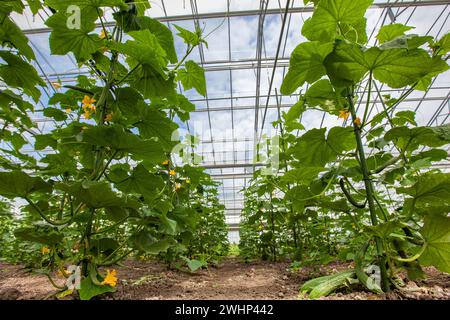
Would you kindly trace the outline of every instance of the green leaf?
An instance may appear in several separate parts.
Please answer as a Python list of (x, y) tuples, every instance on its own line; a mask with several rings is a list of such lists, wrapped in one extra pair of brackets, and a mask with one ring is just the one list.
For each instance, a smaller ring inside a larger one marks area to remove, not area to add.
[(137, 23), (141, 29), (146, 29), (150, 30), (152, 34), (156, 37), (159, 43), (166, 53), (168, 58), (171, 63), (176, 63), (178, 60), (174, 44), (173, 35), (169, 28), (165, 25), (157, 20), (149, 17), (143, 16), (145, 17), (137, 17), (136, 19)]
[(308, 184), (317, 177), (318, 174), (324, 170), (323, 167), (299, 167), (301, 168), (297, 168), (287, 171), (280, 180), (284, 182), (289, 183)]
[(174, 24), (175, 28), (180, 32), (176, 34), (181, 37), (182, 37), (185, 43), (191, 46), (197, 46), (201, 41), (200, 33), (199, 31), (194, 33), (179, 26), (175, 25)]
[(80, 8), (88, 8), (93, 9), (91, 8), (112, 7), (120, 7), (126, 9), (127, 7), (124, 0), (45, 0), (46, 4), (51, 7), (58, 10), (65, 10), (68, 6), (73, 5), (77, 6)]
[(43, 114), (46, 117), (52, 118), (56, 121), (63, 121), (67, 119), (67, 114), (61, 110), (56, 108), (55, 108), (48, 107), (44, 109)]
[(14, 11), (18, 13), (22, 13), (25, 7), (21, 0), (4, 0), (0, 2), (0, 11), (1, 13), (8, 14)]
[(405, 126), (397, 127), (391, 129), (384, 135), (384, 140), (389, 141), (394, 141), (397, 146), (401, 148), (407, 147), (408, 150), (415, 150), (420, 145), (432, 147), (438, 147), (450, 143), (450, 125), (442, 125), (444, 126), (432, 127), (421, 127), (409, 128)]
[(433, 265), (441, 271), (443, 272), (450, 273), (450, 218), (446, 216), (432, 215), (427, 215), (425, 218), (423, 227), (421, 233), (426, 242), (426, 246), (425, 250), (418, 260), (424, 265)]
[(325, 111), (333, 113), (345, 108), (341, 105), (344, 103), (343, 101), (342, 95), (335, 91), (335, 90), (328, 79), (323, 79), (316, 82), (307, 90), (305, 94), (305, 98), (309, 107), (314, 107), (318, 106)]
[(320, 0), (312, 16), (312, 17), (306, 20), (302, 28), (302, 34), (307, 38), (312, 41), (316, 40), (325, 42), (334, 40), (338, 35), (339, 29), (347, 39), (361, 43), (365, 43), (367, 39), (365, 31), (366, 21), (364, 17), (366, 11), (372, 3), (372, 0), (361, 0), (357, 1), (351, 0)]
[(52, 188), (50, 184), (47, 183), (38, 177), (31, 177), (23, 172), (19, 171), (12, 171), (10, 172), (0, 172), (0, 195), (9, 198), (13, 198), (18, 197), (25, 198), (30, 194), (34, 192), (51, 192)]
[(122, 207), (106, 207), (105, 210), (106, 215), (108, 219), (114, 222), (118, 222), (123, 221), (128, 215), (128, 210)]
[(135, 125), (139, 130), (140, 136), (146, 139), (155, 138), (163, 148), (167, 151), (171, 151), (178, 141), (172, 141), (172, 133), (179, 127), (176, 123), (169, 119), (167, 115), (163, 111), (156, 110), (150, 107), (145, 107), (140, 114), (140, 121)]
[(177, 224), (177, 222), (176, 221), (169, 218), (164, 214), (161, 214), (160, 217), (161, 224), (159, 227), (159, 231), (166, 234), (172, 235), (176, 235), (178, 231)]
[(420, 159), (430, 159), (430, 161), (439, 161), (448, 158), (448, 154), (447, 151), (440, 149), (429, 149), (431, 150), (424, 151), (414, 155), (410, 158), (411, 162), (414, 162)]
[(303, 125), (300, 124), (299, 119), (301, 115), (305, 110), (306, 109), (306, 105), (304, 99), (301, 99), (291, 107), (289, 109), (287, 113), (283, 111), (283, 117), (285, 121), (284, 124), (287, 131), (290, 132), (294, 130), (302, 130), (304, 129)]
[[(156, 98), (171, 98), (176, 95), (176, 85), (173, 76), (164, 76), (155, 70), (151, 66), (145, 65), (139, 67), (132, 75), (129, 82), (132, 87), (138, 90), (143, 94), (145, 98), (155, 99)], [(133, 69), (136, 65), (130, 65)]]
[(160, 240), (151, 235), (148, 231), (144, 230), (130, 237), (130, 240), (134, 247), (139, 250), (151, 254), (158, 254), (165, 251), (176, 243), (175, 239), (170, 238), (160, 239)]
[(434, 174), (427, 174), (420, 176), (415, 184), (410, 187), (402, 187), (397, 189), (398, 192), (412, 196), (416, 206), (420, 207), (441, 206), (450, 206), (450, 173), (438, 173)]
[(303, 166), (324, 166), (331, 161), (335, 160), (342, 152), (351, 150), (356, 148), (353, 130), (351, 127), (334, 127), (330, 129), (327, 137), (325, 137), (326, 128), (309, 130), (309, 131), (299, 138), (297, 143), (293, 148), (293, 153)]
[(17, 25), (8, 17), (4, 16), (0, 13), (0, 42), (4, 45), (10, 45), (15, 48), (23, 55), (29, 60), (34, 60), (35, 58), (34, 52), (28, 44), (28, 39), (23, 33)]
[(415, 120), (415, 112), (410, 110), (406, 110), (408, 111), (401, 111), (396, 113), (392, 120), (393, 123), (398, 126), (402, 126), (408, 123), (417, 126), (417, 124)]
[(146, 200), (150, 201), (155, 198), (160, 191), (164, 188), (164, 182), (161, 177), (151, 173), (142, 165), (140, 164), (133, 170), (132, 174), (125, 179), (119, 183), (115, 183), (115, 186), (120, 190), (126, 193), (134, 192), (143, 195)]
[(57, 140), (53, 138), (51, 134), (46, 134), (42, 135), (36, 135), (34, 136), (35, 140), (35, 142), (34, 146), (36, 150), (42, 150), (46, 148), (48, 146), (54, 149), (56, 149), (57, 145)]
[(49, 27), (52, 29), (49, 40), (51, 52), (52, 54), (61, 55), (65, 55), (72, 51), (77, 61), (82, 62), (90, 58), (92, 54), (96, 52), (102, 45), (103, 41), (99, 38), (97, 34), (90, 34), (96, 27), (95, 22), (98, 17), (96, 11), (86, 8), (81, 10), (80, 17), (80, 28), (68, 29), (68, 21), (71, 21), (71, 17), (72, 13), (64, 10), (52, 15), (45, 23)]
[(204, 69), (197, 64), (193, 61), (190, 60), (185, 62), (185, 69), (181, 69), (178, 71), (177, 78), (183, 85), (184, 89), (187, 90), (195, 88), (198, 93), (205, 97), (206, 95), (206, 82), (205, 78)]
[(199, 269), (207, 266), (207, 262), (201, 260), (191, 259), (190, 259), (186, 257), (182, 257), (182, 258), (186, 263), (191, 272), (194, 272)]
[(379, 41), (380, 44), (390, 41), (399, 36), (404, 35), (405, 32), (409, 30), (414, 29), (414, 27), (407, 26), (399, 23), (394, 23), (396, 24), (385, 25), (381, 27), (379, 32), (377, 36), (376, 37)]
[(27, 2), (33, 15), (36, 15), (39, 10), (43, 8), (42, 7), (41, 0), (27, 0)]
[(104, 285), (100, 286), (93, 283), (90, 277), (88, 277), (90, 276), (86, 277), (81, 281), (81, 285), (79, 291), (78, 289), (79, 295), (81, 300), (89, 300), (94, 297), (108, 292), (115, 292), (115, 288), (112, 287), (108, 285)]
[(47, 227), (40, 227), (36, 226), (34, 227), (22, 227), (15, 230), (14, 233), (15, 237), (21, 240), (39, 243), (46, 245), (53, 246), (59, 244), (63, 241), (64, 235), (58, 232)]
[(336, 45), (334, 52), (327, 57), (325, 64), (330, 78), (335, 85), (346, 86), (359, 82), (367, 72), (371, 71), (375, 79), (386, 84), (392, 88), (401, 88), (405, 86), (414, 84), (432, 72), (435, 74), (442, 72), (448, 69), (448, 65), (440, 59), (432, 59), (425, 50), (419, 49), (414, 49), (410, 50), (397, 48), (386, 50), (375, 47), (366, 50), (356, 45), (341, 42)]
[(153, 72), (157, 73), (165, 79), (167, 78), (164, 68), (167, 64), (167, 56), (165, 51), (161, 46), (156, 36), (149, 30), (145, 29), (146, 30), (130, 31), (129, 34), (134, 40), (129, 40), (124, 43), (113, 43), (111, 48), (113, 48), (121, 53), (126, 55), (134, 61), (129, 65), (134, 67), (134, 66), (138, 64), (151, 68)]
[(23, 88), (24, 92), (28, 95), (32, 97), (37, 102), (41, 94), (41, 93), (36, 87), (37, 85), (41, 86), (45, 86), (45, 84), (36, 71), (32, 66), (23, 60), (18, 56), (6, 51), (0, 51), (0, 58), (4, 60), (8, 64), (0, 64), (0, 77), (9, 87), (18, 88)]
[(392, 232), (393, 232), (403, 226), (400, 222), (396, 221), (387, 221), (389, 222), (384, 222), (379, 224), (375, 226), (365, 226), (365, 231), (370, 234), (377, 236), (383, 239), (387, 239)]
[(105, 147), (109, 147), (120, 152), (127, 152), (131, 154), (136, 158), (153, 163), (158, 163), (164, 161), (166, 157), (162, 148), (158, 142), (150, 140), (143, 140), (131, 133), (125, 132), (121, 126), (117, 125), (110, 126), (92, 127), (87, 129), (82, 132), (82, 141), (94, 145)]
[(323, 44), (315, 41), (311, 42), (302, 43), (295, 48), (291, 55), (289, 70), (284, 79), (280, 89), (281, 93), (285, 95), (291, 94), (306, 82), (311, 83), (319, 79), (326, 74), (326, 70), (323, 64), (324, 60), (333, 50), (333, 43), (327, 43)]
[(448, 54), (446, 53), (450, 52), (450, 33), (448, 33), (442, 37), (436, 44), (437, 48), (437, 53), (442, 56), (443, 55)]
[(126, 201), (118, 196), (115, 192), (112, 191), (110, 186), (107, 182), (85, 181), (81, 181), (70, 184), (64, 183), (57, 183), (55, 187), (61, 190), (66, 192), (76, 198), (80, 202), (85, 204), (89, 207), (94, 208), (98, 208), (120, 206), (126, 206)]

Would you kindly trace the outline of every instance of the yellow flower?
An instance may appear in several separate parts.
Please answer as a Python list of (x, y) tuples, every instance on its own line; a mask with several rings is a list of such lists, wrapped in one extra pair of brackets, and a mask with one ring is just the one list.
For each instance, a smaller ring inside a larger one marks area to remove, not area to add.
[(361, 126), (361, 120), (358, 116), (354, 121), (354, 122), (357, 126)]
[(186, 183), (189, 184), (191, 183), (190, 179), (186, 179)]
[(50, 253), (50, 249), (47, 247), (42, 247), (41, 252), (43, 254), (49, 254)]
[(111, 272), (108, 268), (107, 270), (107, 274), (102, 283), (102, 284), (106, 284), (111, 286), (114, 287), (116, 286), (117, 282), (116, 271), (113, 269)]
[(88, 97), (90, 96), (85, 95), (82, 101), (82, 104), (85, 105), (90, 105), (94, 103), (95, 102), (97, 101), (93, 98)]
[(177, 190), (181, 189), (181, 184), (179, 183), (175, 183), (175, 190)]
[(169, 174), (173, 176), (176, 175), (176, 171), (175, 170), (171, 170), (170, 169)]
[(62, 87), (62, 85), (58, 82), (51, 82), (51, 86), (52, 84), (53, 88), (58, 89)]
[(67, 108), (65, 111), (67, 112), (65, 113), (71, 113), (72, 109), (71, 111), (71, 108)]
[(107, 35), (104, 30), (102, 30), (99, 36), (101, 38), (99, 39), (103, 39), (107, 38)]
[(90, 113), (88, 110), (85, 110), (84, 115), (85, 119), (90, 119), (91, 114)]
[(113, 118), (113, 115), (110, 113), (106, 115), (105, 120), (109, 122), (111, 122)]
[(338, 119), (340, 119), (340, 118), (344, 120), (348, 120), (347, 119), (349, 115), (349, 111), (347, 110), (341, 110), (339, 116), (338, 114)]
[(167, 166), (169, 164), (169, 160), (166, 160), (162, 162), (162, 165)]

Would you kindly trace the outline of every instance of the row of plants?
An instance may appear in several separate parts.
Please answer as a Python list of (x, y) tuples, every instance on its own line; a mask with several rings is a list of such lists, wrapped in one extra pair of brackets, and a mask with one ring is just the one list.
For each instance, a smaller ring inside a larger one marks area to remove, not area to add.
[[(172, 31), (164, 24), (143, 14), (150, 6), (148, 1), (108, 0), (69, 1), (63, 0), (30, 1), (9, 0), (0, 2), (0, 78), (7, 88), (0, 90), (1, 148), (0, 194), (3, 198), (1, 221), (2, 240), (9, 244), (0, 250), (2, 258), (14, 262), (26, 262), (46, 274), (60, 297), (74, 293), (82, 299), (90, 299), (101, 294), (114, 291), (118, 280), (114, 270), (104, 270), (130, 256), (161, 259), (169, 264), (194, 271), (218, 260), (228, 249), (224, 209), (217, 200), (217, 185), (203, 169), (189, 165), (175, 166), (175, 159), (181, 155), (171, 151), (182, 142), (172, 134), (196, 107), (176, 90), (179, 82), (185, 90), (195, 89), (201, 95), (206, 96), (205, 70), (187, 57), (201, 44), (207, 45), (199, 28), (192, 32), (174, 25), (186, 46), (185, 55), (178, 60)], [(26, 37), (10, 17), (12, 13), (23, 13), (26, 3), (35, 15), (44, 7), (52, 12), (45, 23), (51, 30), (48, 42), (53, 55), (73, 55), (79, 67), (89, 69), (89, 76), (78, 76), (75, 82), (44, 82), (35, 68), (36, 57)], [(70, 284), (60, 285), (52, 278), (56, 269), (62, 277), (71, 279), (75, 271), (67, 266), (78, 266), (81, 270), (81, 287), (71, 288)], [(55, 121), (51, 129), (42, 134), (33, 119), (40, 114)], [(42, 92), (52, 87), (55, 92), (41, 110), (37, 106)], [(105, 20), (112, 12), (113, 22)], [(189, 149), (177, 148), (181, 154)], [(189, 147), (190, 141), (182, 141)]]
[[(283, 95), (290, 95), (300, 90), (299, 101), (273, 123), (280, 131), (280, 172), (273, 176), (265, 176), (257, 171), (247, 192), (241, 235), (241, 250), (252, 256), (274, 258), (288, 257), (301, 262), (323, 262), (339, 258), (353, 261), (350, 271), (311, 280), (303, 286), (302, 291), (315, 298), (328, 294), (341, 287), (359, 285), (377, 293), (404, 287), (398, 272), (406, 269), (409, 280), (424, 277), (423, 267), (432, 265), (444, 272), (450, 272), (450, 174), (435, 167), (434, 163), (448, 160), (447, 146), (450, 142), (450, 125), (418, 126), (415, 115), (404, 100), (417, 90), (426, 91), (435, 77), (449, 69), (450, 33), (438, 39), (409, 33), (414, 27), (396, 23), (383, 26), (369, 44), (367, 35), (365, 14), (373, 1), (329, 0), (314, 1), (314, 13), (302, 26), (302, 34), (308, 41), (300, 43), (291, 54), (290, 65), (280, 90)], [(342, 125), (334, 127), (305, 129), (300, 119), (308, 110), (318, 110), (342, 120)], [(376, 96), (376, 86), (398, 90), (398, 95)]]

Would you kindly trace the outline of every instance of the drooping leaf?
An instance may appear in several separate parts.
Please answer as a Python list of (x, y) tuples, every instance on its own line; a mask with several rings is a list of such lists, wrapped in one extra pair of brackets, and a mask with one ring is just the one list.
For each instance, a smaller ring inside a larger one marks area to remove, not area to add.
[(43, 114), (46, 117), (52, 118), (56, 121), (63, 121), (67, 119), (67, 114), (61, 110), (56, 108), (55, 108), (48, 107), (44, 109)]
[(9, 172), (0, 172), (0, 195), (9, 198), (13, 198), (18, 197), (25, 198), (30, 194), (34, 192), (51, 192), (52, 188), (50, 184), (46, 183), (45, 181), (38, 177), (31, 177), (25, 173), (21, 171), (13, 171)]
[(119, 197), (111, 188), (109, 184), (105, 182), (87, 181), (81, 181), (70, 184), (66, 183), (60, 183), (56, 184), (56, 188), (66, 192), (76, 198), (80, 202), (85, 204), (89, 207), (94, 208), (98, 208), (120, 206), (125, 206), (126, 202), (123, 198)]
[(120, 152), (127, 152), (131, 154), (135, 157), (150, 162), (157, 163), (162, 162), (165, 158), (164, 152), (161, 146), (158, 142), (151, 140), (143, 140), (131, 133), (125, 132), (121, 126), (117, 125), (112, 126), (92, 127), (83, 131), (82, 136), (82, 141), (90, 144), (105, 147), (109, 147)]
[(305, 94), (305, 98), (309, 107), (313, 107), (320, 106), (324, 110), (331, 113), (344, 109), (343, 104), (344, 104), (343, 97), (337, 92), (335, 90), (328, 79), (323, 79), (316, 82), (307, 90)]
[(64, 236), (63, 234), (58, 232), (54, 230), (51, 230), (47, 227), (41, 227), (35, 226), (37, 227), (21, 227), (14, 231), (14, 235), (21, 240), (39, 243), (52, 246), (59, 244), (63, 240)]
[(153, 236), (147, 231), (144, 230), (130, 237), (130, 240), (134, 247), (139, 250), (151, 254), (158, 254), (165, 251), (176, 243), (174, 239), (170, 238), (157, 239)]
[(8, 64), (0, 64), (0, 78), (9, 86), (15, 88), (22, 88), (26, 94), (32, 97), (37, 102), (41, 94), (41, 93), (36, 86), (45, 86), (45, 84), (36, 71), (32, 66), (23, 60), (18, 56), (6, 51), (0, 51), (0, 58), (4, 60)]
[(165, 150), (170, 151), (179, 141), (172, 141), (173, 132), (178, 128), (177, 124), (168, 118), (166, 114), (158, 110), (156, 110), (150, 107), (145, 107), (140, 114), (140, 120), (136, 126), (139, 130), (140, 136), (146, 139), (156, 138), (159, 143)]
[(23, 33), (17, 25), (8, 17), (4, 16), (0, 13), (0, 42), (4, 45), (9, 45), (16, 49), (29, 60), (34, 60), (35, 56), (34, 52), (28, 44), (28, 39)]

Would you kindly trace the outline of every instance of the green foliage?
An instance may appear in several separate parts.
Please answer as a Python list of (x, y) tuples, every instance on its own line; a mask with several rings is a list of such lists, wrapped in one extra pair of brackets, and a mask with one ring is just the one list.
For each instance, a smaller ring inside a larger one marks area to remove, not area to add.
[[(311, 280), (301, 289), (313, 299), (329, 294), (338, 288), (358, 282), (377, 294), (396, 285), (395, 274), (399, 268), (406, 270), (411, 280), (424, 275), (419, 265), (432, 265), (448, 273), (449, 250), (448, 215), (450, 209), (449, 176), (433, 166), (434, 162), (448, 159), (446, 147), (450, 142), (449, 125), (430, 127), (419, 126), (413, 110), (393, 111), (415, 90), (426, 90), (434, 77), (448, 70), (449, 34), (436, 41), (431, 37), (405, 33), (414, 27), (397, 24), (383, 26), (377, 35), (378, 45), (371, 46), (367, 44), (365, 12), (373, 1), (322, 0), (314, 2), (314, 14), (303, 24), (302, 33), (309, 41), (299, 44), (292, 52), (289, 69), (282, 83), (281, 92), (287, 96), (301, 88), (298, 101), (273, 124), (279, 128), (281, 148), (279, 170), (274, 176), (265, 176), (262, 169), (256, 172), (245, 190), (245, 205), (241, 227), (240, 252), (245, 259), (260, 258), (274, 260), (285, 257), (295, 259), (299, 266), (311, 263), (327, 263), (335, 259), (355, 260), (355, 270)], [(350, 122), (352, 127), (313, 128), (305, 130), (299, 118), (316, 109)], [(382, 102), (385, 110), (372, 115), (373, 94), (361, 94), (362, 87), (371, 93), (374, 81), (387, 88), (402, 89), (403, 94), (394, 97), (384, 96)], [(379, 267), (382, 282), (378, 283), (367, 272), (368, 265)]]
[(446, 216), (432, 215), (425, 216), (425, 221), (421, 233), (425, 240), (426, 249), (420, 257), (420, 262), (424, 265), (434, 265), (440, 270), (444, 272), (450, 273), (450, 218)]
[(195, 88), (197, 92), (203, 96), (206, 96), (206, 82), (203, 68), (202, 68), (192, 61), (190, 60), (185, 62), (185, 69), (180, 69), (178, 76), (178, 80), (180, 80), (185, 90), (189, 90), (190, 89)]
[[(205, 71), (191, 60), (183, 63), (195, 47), (205, 42), (199, 29), (194, 33), (178, 28), (187, 45), (186, 54), (175, 67), (168, 66), (178, 61), (171, 31), (164, 24), (143, 15), (150, 6), (148, 2), (132, 3), (121, 0), (49, 0), (44, 3), (53, 9), (45, 24), (51, 28), (49, 43), (51, 53), (57, 55), (73, 55), (81, 68), (92, 70), (88, 76), (79, 76), (75, 84), (59, 88), (54, 84), (56, 92), (43, 106), (43, 115), (55, 119), (55, 126), (43, 134), (36, 134), (30, 115), (37, 116), (29, 98), (38, 101), (44, 83), (31, 63), (35, 57), (26, 37), (9, 17), (12, 11), (20, 13), (25, 9), (22, 1), (0, 2), (1, 29), (0, 78), (8, 88), (0, 91), (1, 138), (7, 147), (0, 149), (0, 196), (17, 201), (13, 209), (2, 201), (0, 219), (1, 259), (12, 262), (22, 262), (47, 274), (55, 270), (64, 270), (69, 264), (81, 267), (81, 289), (75, 292), (84, 301), (115, 290), (114, 273), (102, 276), (101, 269), (133, 256), (158, 258), (168, 263), (183, 263), (193, 271), (216, 262), (228, 252), (227, 230), (223, 207), (217, 200), (217, 186), (203, 170), (186, 165), (175, 166), (173, 148), (181, 142), (173, 139), (177, 124), (174, 116), (185, 122), (195, 107), (183, 96), (176, 92), (177, 79), (181, 81), (186, 89), (193, 88), (206, 96)], [(113, 8), (115, 24), (104, 30), (104, 7)], [(69, 23), (76, 23), (76, 13), (68, 10), (70, 5), (80, 6), (81, 28), (72, 28)], [(35, 158), (20, 151), (26, 146), (33, 151), (51, 149), (47, 154)], [(27, 1), (35, 14), (41, 7), (40, 1)], [(97, 21), (101, 22), (103, 32), (100, 36), (95, 30)], [(56, 295), (62, 297), (70, 293), (65, 286)], [(20, 211), (20, 216), (12, 215), (12, 211)]]

